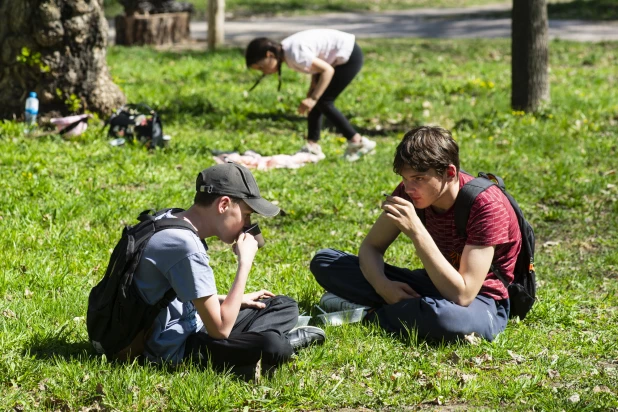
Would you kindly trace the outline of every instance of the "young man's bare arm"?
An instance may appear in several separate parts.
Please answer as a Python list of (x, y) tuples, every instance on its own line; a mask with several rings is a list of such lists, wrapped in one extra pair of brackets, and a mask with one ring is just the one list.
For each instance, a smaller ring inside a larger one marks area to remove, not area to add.
[(366, 279), (371, 284), (378, 294), (384, 298), (386, 302), (390, 304), (395, 303), (401, 300), (420, 296), (409, 286), (404, 283), (392, 281), (387, 278), (384, 271), (384, 255), (389, 246), (393, 243), (401, 231), (390, 221), (384, 216), (384, 212), (375, 223), (361, 245), (359, 252), (359, 259), (361, 271)]
[(243, 300), (246, 283), (257, 248), (257, 242), (250, 234), (243, 234), (239, 238), (235, 246), (237, 250), (238, 258), (238, 267), (235, 279), (231, 287), (229, 292), (222, 303), (219, 303), (218, 295), (212, 295), (192, 300), (199, 315), (203, 322), (209, 335), (215, 339), (225, 339), (229, 336), (236, 321)]
[(459, 272), (452, 266), (440, 251), (432, 238), (418, 217), (412, 203), (399, 197), (388, 197), (388, 202), (383, 206), (384, 210), (391, 211), (386, 217), (411, 239), (422, 262), (430, 278), (442, 296), (462, 306), (468, 306), (477, 296), (489, 270), (494, 254), (495, 246), (477, 246), (465, 245), (460, 262)]

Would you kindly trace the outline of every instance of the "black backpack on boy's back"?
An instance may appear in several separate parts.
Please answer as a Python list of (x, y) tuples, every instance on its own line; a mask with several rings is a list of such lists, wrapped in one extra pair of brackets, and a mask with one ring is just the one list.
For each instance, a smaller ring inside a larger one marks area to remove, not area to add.
[(90, 292), (88, 301), (87, 318), (87, 327), (89, 338), (96, 351), (116, 360), (128, 360), (141, 355), (155, 319), (176, 297), (175, 291), (171, 287), (155, 305), (148, 305), (142, 298), (133, 282), (133, 277), (149, 239), (157, 232), (171, 228), (176, 228), (190, 230), (197, 234), (193, 226), (185, 220), (176, 218), (167, 218), (155, 219), (170, 210), (174, 213), (182, 212), (182, 209), (164, 209), (153, 214), (151, 210), (144, 211), (138, 217), (139, 223), (133, 226), (127, 226), (123, 229), (122, 236), (113, 251), (104, 277)]
[[(498, 176), (481, 172), (478, 177), (463, 185), (457, 196), (454, 207), (456, 229), (459, 236), (467, 238), (466, 228), (469, 216), (473, 203), (478, 195), (493, 185), (498, 186), (509, 201), (514, 210), (517, 217), (522, 239), (522, 245), (515, 264), (513, 282), (509, 284), (505, 277), (492, 265), (490, 269), (508, 290), (510, 305), (510, 318), (517, 317), (524, 319), (536, 300), (536, 277), (534, 265), (535, 237), (533, 229), (524, 216), (517, 202), (507, 191), (503, 180)], [(417, 213), (423, 224), (425, 223), (424, 210), (416, 209)]]
[(517, 317), (524, 319), (536, 300), (536, 278), (534, 265), (535, 237), (533, 229), (527, 220), (515, 199), (507, 192), (503, 179), (496, 175), (480, 172), (478, 177), (465, 184), (460, 191), (455, 202), (455, 224), (459, 236), (467, 238), (466, 229), (470, 211), (477, 195), (494, 185), (498, 186), (509, 201), (514, 210), (518, 220), (522, 239), (521, 249), (517, 257), (514, 272), (514, 281), (509, 284), (503, 275), (492, 265), (491, 269), (495, 275), (504, 285), (508, 291), (510, 303), (510, 318)]

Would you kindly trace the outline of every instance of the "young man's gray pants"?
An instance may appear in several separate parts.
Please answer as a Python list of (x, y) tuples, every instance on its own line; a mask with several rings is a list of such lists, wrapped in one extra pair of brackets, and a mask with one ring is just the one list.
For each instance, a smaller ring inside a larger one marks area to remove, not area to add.
[(441, 296), (424, 269), (411, 270), (385, 264), (385, 274), (390, 280), (402, 282), (411, 286), (422, 297), (404, 300), (389, 306), (374, 289), (361, 272), (358, 257), (344, 252), (332, 249), (321, 249), (312, 260), (309, 268), (319, 284), (328, 291), (353, 302), (375, 308), (365, 317), (365, 321), (376, 322), (388, 332), (406, 334), (414, 328), (420, 338), (443, 341), (453, 341), (475, 332), (490, 341), (499, 333), (505, 329), (508, 320), (509, 306), (508, 299), (498, 301), (479, 294), (468, 307), (458, 305)]

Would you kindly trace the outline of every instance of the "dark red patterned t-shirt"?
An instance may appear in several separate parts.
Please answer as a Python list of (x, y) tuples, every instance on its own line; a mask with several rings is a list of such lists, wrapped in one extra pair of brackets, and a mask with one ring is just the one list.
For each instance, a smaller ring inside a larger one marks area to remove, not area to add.
[[(478, 195), (471, 209), (466, 229), (468, 235), (467, 239), (458, 236), (455, 224), (453, 207), (444, 213), (440, 214), (435, 213), (431, 207), (425, 208), (425, 225), (429, 233), (444, 256), (457, 270), (465, 244), (477, 246), (496, 245), (492, 263), (505, 277), (508, 281), (512, 281), (516, 259), (521, 247), (521, 235), (516, 215), (508, 200), (497, 186), (493, 186)], [(493, 273), (489, 271), (479, 293), (497, 300), (508, 299), (508, 293), (502, 283)], [(392, 194), (411, 201), (405, 191), (403, 181)], [(460, 187), (475, 177), (460, 173), (459, 177)]]

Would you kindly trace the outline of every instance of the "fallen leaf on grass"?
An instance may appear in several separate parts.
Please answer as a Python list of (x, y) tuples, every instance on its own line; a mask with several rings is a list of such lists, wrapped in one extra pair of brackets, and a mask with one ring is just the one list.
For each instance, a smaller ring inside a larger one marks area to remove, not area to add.
[(393, 381), (394, 381), (400, 377), (404, 375), (400, 372), (394, 372), (391, 376), (390, 378), (392, 382)]
[(99, 404), (96, 400), (93, 405), (89, 406), (82, 407), (79, 411), (80, 412), (89, 412), (102, 411), (104, 410)]
[(560, 373), (556, 370), (550, 369), (548, 371), (548, 377), (552, 379), (560, 377)]
[(568, 399), (569, 402), (574, 403), (578, 403), (580, 401), (580, 397), (579, 394), (575, 393), (570, 397)]
[(440, 396), (438, 396), (438, 397), (432, 400), (421, 402), (424, 404), (436, 405), (440, 406), (443, 405), (442, 397)]
[(521, 355), (515, 353), (509, 350), (507, 350), (507, 352), (515, 362), (519, 364), (524, 362), (525, 360), (525, 358)]
[(479, 365), (483, 364), (484, 362), (488, 362), (493, 360), (492, 356), (486, 353), (479, 357), (474, 357), (469, 360), (472, 363), (478, 366)]
[(556, 246), (560, 244), (560, 242), (558, 241), (547, 241), (542, 244), (543, 249), (544, 248), (546, 248)]
[(464, 336), (464, 339), (469, 343), (472, 345), (479, 345), (483, 339), (475, 332), (472, 333)]
[(603, 385), (598, 385), (593, 388), (593, 392), (596, 393), (609, 393), (611, 394), (612, 392), (607, 386)]
[(26, 288), (24, 292), (24, 297), (27, 299), (31, 298), (34, 294), (34, 293), (30, 291), (30, 290)]
[(459, 362), (461, 359), (461, 357), (455, 352), (454, 352), (449, 356), (449, 360), (454, 363), (459, 363)]
[(17, 317), (15, 313), (12, 310), (8, 309), (7, 309), (2, 311), (2, 315), (7, 318), (12, 318), (16, 319)]
[(460, 383), (465, 384), (475, 379), (476, 379), (477, 375), (473, 374), (461, 374), (460, 379)]

